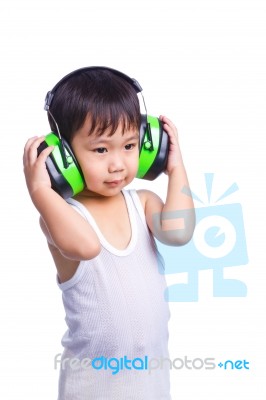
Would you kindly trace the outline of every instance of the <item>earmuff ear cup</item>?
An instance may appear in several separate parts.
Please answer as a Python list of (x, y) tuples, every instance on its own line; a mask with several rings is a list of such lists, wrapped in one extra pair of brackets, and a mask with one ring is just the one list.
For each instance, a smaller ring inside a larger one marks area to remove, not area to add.
[[(51, 180), (52, 187), (59, 195), (65, 199), (72, 197), (83, 190), (85, 186), (83, 175), (78, 163), (68, 143), (63, 138), (61, 143), (57, 135), (50, 133), (45, 137), (45, 141), (39, 146), (38, 151), (38, 155), (42, 151), (49, 146), (54, 146), (54, 149), (51, 154), (47, 157), (46, 162), (46, 167)], [(60, 145), (63, 145), (65, 150), (68, 165), (65, 169), (62, 157), (62, 151)]]
[(167, 133), (163, 130), (162, 122), (156, 117), (141, 115), (140, 138), (140, 145), (139, 166), (138, 171), (136, 177), (141, 179), (152, 180), (156, 179), (161, 173), (165, 171), (167, 164), (169, 148), (169, 137)]

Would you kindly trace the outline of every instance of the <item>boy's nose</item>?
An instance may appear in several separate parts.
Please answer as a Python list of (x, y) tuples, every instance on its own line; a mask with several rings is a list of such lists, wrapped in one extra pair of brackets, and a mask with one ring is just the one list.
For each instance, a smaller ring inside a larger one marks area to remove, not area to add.
[(118, 171), (122, 171), (124, 168), (124, 164), (122, 159), (118, 155), (116, 156), (114, 155), (110, 161), (109, 164), (109, 168), (108, 168), (110, 173), (116, 172)]

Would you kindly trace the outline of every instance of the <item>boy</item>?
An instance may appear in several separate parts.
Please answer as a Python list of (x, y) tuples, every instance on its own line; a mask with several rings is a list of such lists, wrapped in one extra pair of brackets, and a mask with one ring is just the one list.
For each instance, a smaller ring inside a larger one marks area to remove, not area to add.
[[(54, 147), (48, 147), (37, 157), (37, 150), (45, 137), (33, 137), (26, 143), (24, 153), (24, 167), (27, 186), (33, 203), (40, 214), (40, 225), (45, 235), (57, 269), (57, 282), (62, 291), (68, 329), (61, 341), (65, 349), (61, 362), (58, 400), (125, 399), (141, 400), (170, 399), (169, 378), (169, 365), (154, 371), (150, 371), (143, 366), (148, 359), (166, 359), (167, 353), (169, 308), (163, 296), (166, 285), (164, 275), (158, 271), (164, 265), (157, 250), (153, 236), (170, 245), (182, 245), (191, 239), (194, 227), (193, 201), (191, 197), (183, 193), (182, 189), (189, 186), (178, 143), (177, 131), (173, 123), (164, 116), (159, 117), (169, 137), (170, 145), (166, 171), (169, 181), (165, 205), (155, 193), (145, 190), (136, 191), (123, 189), (135, 178), (138, 169), (140, 110), (137, 94), (131, 84), (111, 70), (102, 68), (73, 73), (59, 85), (52, 100), (48, 115), (52, 131), (62, 135), (69, 143), (81, 168), (86, 187), (72, 199), (65, 200), (52, 189), (45, 162)], [(176, 210), (191, 210), (189, 222), (180, 221), (179, 229), (174, 230), (170, 220), (163, 217)], [(113, 375), (107, 367), (114, 367), (111, 361), (121, 360), (120, 371)], [(160, 216), (159, 228), (152, 223), (154, 215)], [(85, 367), (84, 359), (90, 361)]]

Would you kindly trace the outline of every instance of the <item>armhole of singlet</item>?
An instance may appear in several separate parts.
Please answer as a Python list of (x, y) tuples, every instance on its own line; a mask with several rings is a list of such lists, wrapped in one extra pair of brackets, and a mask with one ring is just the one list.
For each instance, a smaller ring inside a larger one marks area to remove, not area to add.
[(64, 282), (60, 283), (59, 278), (57, 273), (56, 278), (56, 282), (59, 288), (63, 291), (64, 291), (70, 288), (80, 281), (84, 273), (85, 269), (85, 265), (86, 261), (85, 260), (81, 260), (74, 274), (71, 278)]

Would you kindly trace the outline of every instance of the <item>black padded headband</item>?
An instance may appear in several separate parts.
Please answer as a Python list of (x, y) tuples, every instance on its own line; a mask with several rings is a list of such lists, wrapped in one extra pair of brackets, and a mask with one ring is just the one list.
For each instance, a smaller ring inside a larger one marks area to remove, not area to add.
[(117, 70), (108, 67), (98, 66), (94, 66), (90, 67), (86, 67), (75, 70), (63, 77), (54, 87), (51, 91), (48, 91), (47, 95), (46, 95), (44, 108), (47, 112), (49, 110), (52, 100), (56, 91), (60, 85), (66, 81), (71, 77), (79, 73), (88, 71), (93, 70), (107, 70), (112, 72), (116, 75), (122, 78), (132, 85), (136, 91), (138, 93), (142, 91), (142, 88), (138, 82), (138, 81)]

